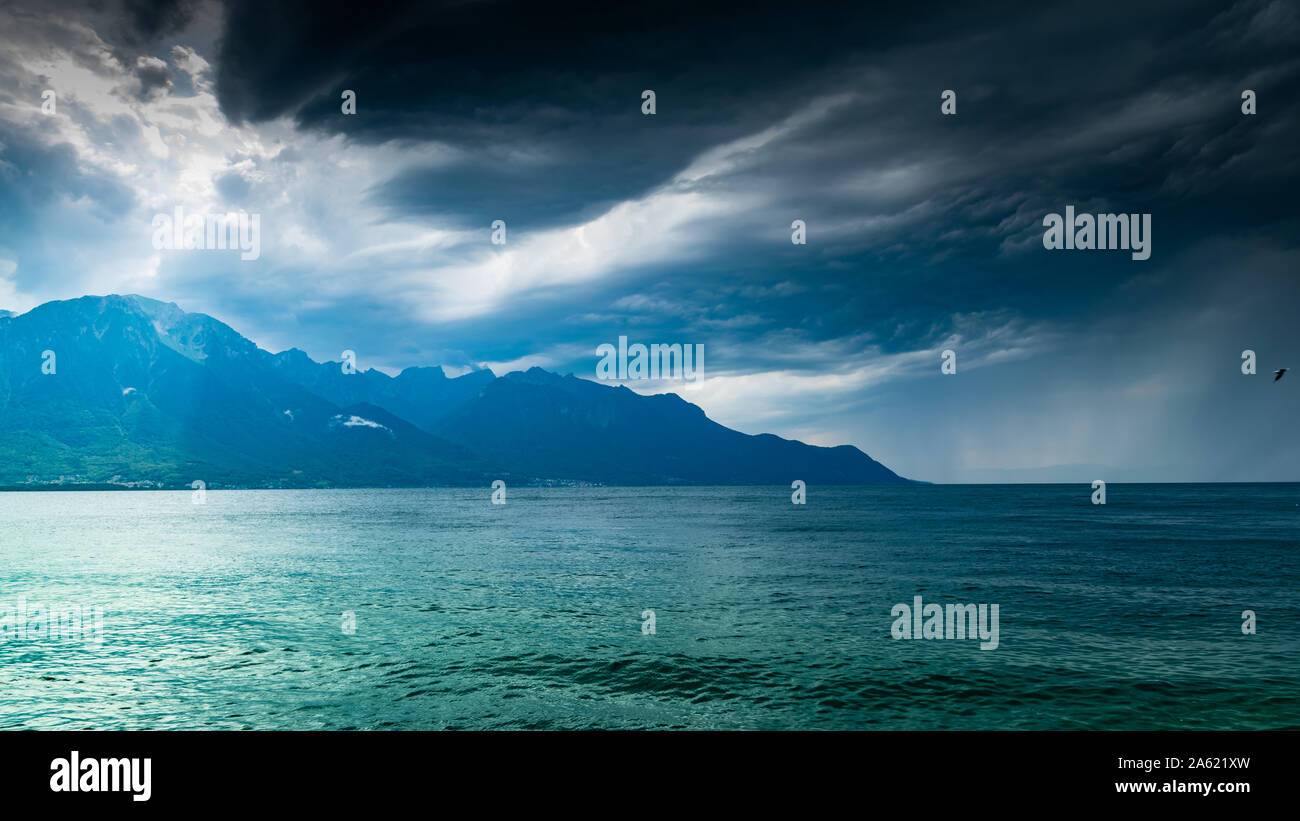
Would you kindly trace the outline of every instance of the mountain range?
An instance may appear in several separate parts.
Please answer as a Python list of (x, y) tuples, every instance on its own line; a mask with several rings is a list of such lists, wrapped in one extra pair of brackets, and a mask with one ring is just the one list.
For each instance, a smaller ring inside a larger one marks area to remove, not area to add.
[(297, 348), (272, 355), (213, 317), (140, 296), (108, 295), (49, 302), (20, 315), (0, 310), (0, 487), (86, 486), (187, 487), (197, 479), (212, 487), (476, 486), (502, 479), (509, 484), (710, 485), (745, 484), (864, 484), (909, 482), (853, 446), (817, 447), (767, 434), (748, 435), (724, 427), (675, 394), (643, 396), (631, 390), (534, 368), (501, 376), (479, 369), (451, 379), (440, 367), (412, 367), (394, 377), (376, 370), (346, 372), (338, 362), (318, 363)]

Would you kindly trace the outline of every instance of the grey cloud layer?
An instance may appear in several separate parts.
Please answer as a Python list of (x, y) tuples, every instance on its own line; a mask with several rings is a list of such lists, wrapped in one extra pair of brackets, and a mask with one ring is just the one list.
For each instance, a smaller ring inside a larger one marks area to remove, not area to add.
[[(266, 259), (254, 276), (221, 258), (162, 258), (156, 296), (230, 319), (270, 345), (298, 345), (325, 359), (348, 346), (381, 365), (505, 363), (541, 356), (552, 369), (590, 373), (596, 345), (628, 332), (647, 341), (704, 342), (718, 392), (690, 398), (732, 426), (856, 442), (908, 475), (944, 480), (981, 468), (1075, 461), (1106, 435), (1100, 423), (1054, 429), (1042, 420), (1089, 393), (1132, 404), (1132, 418), (1158, 418), (1175, 394), (1206, 408), (1201, 427), (1173, 424), (1144, 463), (1170, 463), (1243, 400), (1206, 381), (1191, 400), (1158, 379), (1161, 361), (1178, 361), (1212, 294), (1216, 316), (1194, 340), (1220, 350), (1288, 345), (1288, 317), (1259, 304), (1295, 304), (1296, 154), (1299, 17), (1289, 3), (1248, 0), (1235, 3), (1014, 4), (881, 11), (856, 4), (694, 4), (378, 3), (358, 12), (345, 3), (126, 4), (85, 17), (116, 64), (106, 69), (81, 31), (26, 8), (28, 29), (113, 80), (138, 115), (99, 114), (68, 104), (92, 143), (114, 143), (136, 168), (208, 175), (203, 201), (264, 214)], [(0, 255), (15, 258), (18, 289), (85, 285), (78, 267), (119, 248), (175, 190), (86, 159), (84, 146), (24, 114), (40, 85), (7, 49), (1, 56)], [(1072, 203), (1082, 210), (1153, 213), (1154, 258), (1043, 252), (1041, 217)], [(215, 107), (241, 139), (213, 142), (213, 159), (185, 164), (196, 138), (179, 125), (158, 126), (171, 155), (152, 159), (140, 130), (198, 91), (174, 46), (205, 42)], [(987, 380), (958, 439), (930, 442), (944, 398), (933, 354), (947, 344), (961, 346), (962, 376)], [(998, 405), (1039, 409), (1025, 442), (1008, 443)], [(511, 227), (510, 259), (487, 245), (488, 223), (502, 217)], [(1199, 467), (1211, 475), (1234, 459), (1228, 446), (1212, 445)], [(585, 262), (568, 236), (582, 225), (600, 252)], [(1261, 114), (1247, 119), (1238, 111), (1243, 87), (1258, 92)], [(939, 116), (939, 90), (958, 90), (958, 116)], [(55, 246), (52, 225), (82, 240), (75, 253)], [(339, 91), (357, 90), (359, 114), (341, 116)], [(810, 244), (791, 246), (789, 225), (806, 219)], [(658, 114), (640, 115), (641, 89), (657, 90)], [(1134, 345), (1164, 353), (1125, 359)], [(1231, 276), (1251, 289), (1211, 287)], [(1117, 373), (1114, 362), (1132, 362), (1141, 373)]]

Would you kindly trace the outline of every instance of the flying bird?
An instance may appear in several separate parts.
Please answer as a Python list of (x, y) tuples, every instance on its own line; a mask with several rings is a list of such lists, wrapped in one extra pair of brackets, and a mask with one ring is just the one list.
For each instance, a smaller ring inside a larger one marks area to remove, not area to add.
[(1287, 372), (1288, 368), (1282, 368), (1275, 371), (1275, 377), (1274, 381), (1276, 382), (1281, 379), (1283, 375)]

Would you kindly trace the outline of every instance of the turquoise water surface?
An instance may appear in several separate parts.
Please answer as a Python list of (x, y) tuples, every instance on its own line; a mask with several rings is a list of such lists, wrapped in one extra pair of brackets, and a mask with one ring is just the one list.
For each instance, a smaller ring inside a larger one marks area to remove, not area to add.
[[(0, 492), (0, 615), (12, 618), (0, 636), (0, 728), (156, 729), (713, 728), (798, 729), (1240, 729), (1300, 727), (1300, 485), (1110, 485), (1105, 506), (1090, 504), (1091, 487), (1082, 485), (808, 488), (807, 505), (792, 505), (788, 488), (509, 488), (506, 505), (490, 504), (491, 489), (208, 491), (202, 505), (188, 492)], [(890, 609), (919, 595), (927, 602), (999, 605), (999, 647), (981, 651), (978, 640), (895, 640)], [(18, 599), (87, 613), (81, 635), (19, 634)], [(1243, 610), (1256, 612), (1257, 634), (1242, 634)], [(102, 634), (90, 628), (93, 608), (102, 610)], [(654, 634), (642, 632), (646, 610), (654, 612)]]

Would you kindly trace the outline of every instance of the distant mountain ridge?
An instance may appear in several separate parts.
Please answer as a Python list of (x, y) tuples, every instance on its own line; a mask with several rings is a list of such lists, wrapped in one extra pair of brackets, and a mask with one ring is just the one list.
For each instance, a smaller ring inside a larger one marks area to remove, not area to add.
[(440, 367), (409, 368), (394, 378), (375, 370), (345, 374), (338, 363), (318, 363), (296, 348), (272, 355), (217, 319), (145, 297), (110, 295), (46, 303), (18, 316), (0, 311), (0, 487), (99, 484), (139, 487), (185, 487), (197, 479), (212, 487), (483, 486), (500, 477), (509, 483), (692, 484), (863, 484), (908, 482), (854, 447), (821, 448), (767, 434), (751, 437), (712, 422), (701, 409), (672, 394), (650, 396), (536, 368), (499, 377), (485, 369), (450, 379)]
[(441, 367), (411, 367), (392, 377), (374, 369), (345, 375), (339, 362), (317, 363), (301, 350), (290, 349), (273, 356), (275, 365), (285, 377), (330, 401), (343, 406), (364, 402), (375, 404), (403, 417), (419, 427), (427, 429), (450, 410), (475, 396), (496, 377), (491, 370), (476, 370), (456, 378), (448, 378)]

